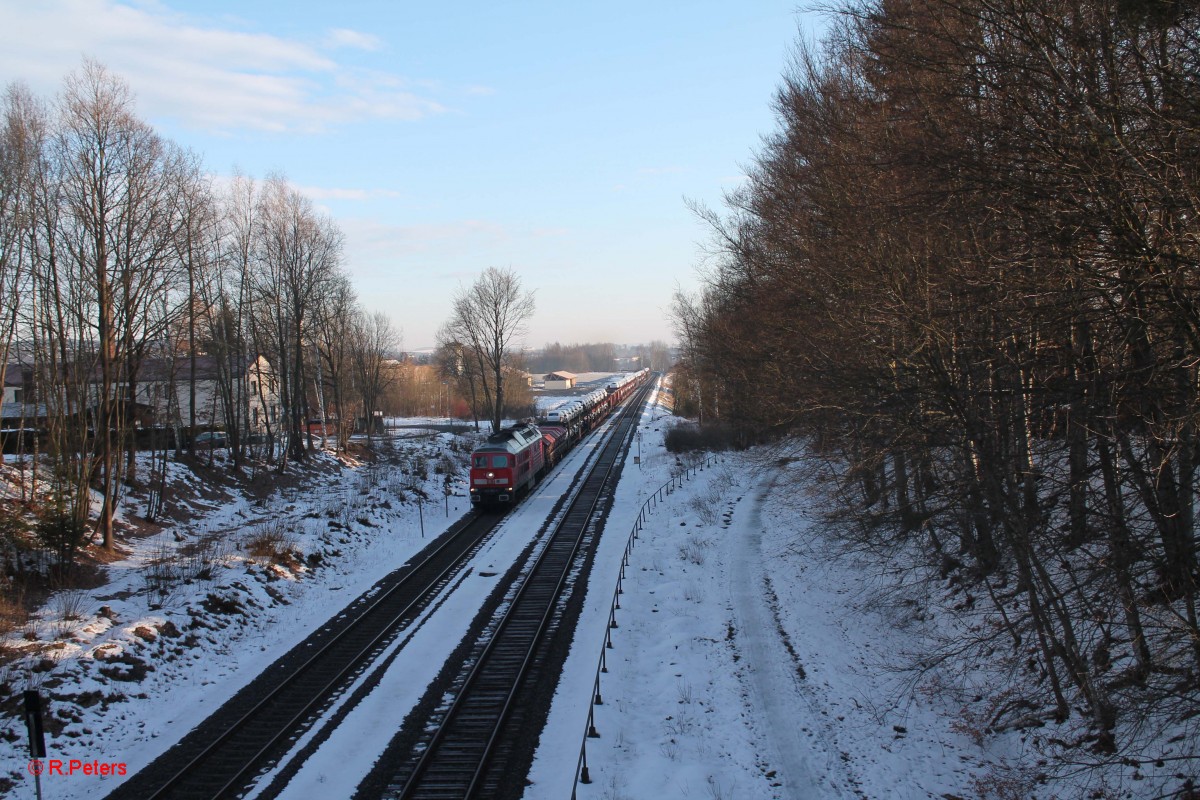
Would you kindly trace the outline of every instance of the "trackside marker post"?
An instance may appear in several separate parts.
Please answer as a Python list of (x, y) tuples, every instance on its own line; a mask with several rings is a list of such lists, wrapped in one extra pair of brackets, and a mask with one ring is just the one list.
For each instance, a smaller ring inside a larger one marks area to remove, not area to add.
[[(42, 716), (41, 699), (38, 691), (28, 690), (24, 692), (25, 717), (28, 734), (30, 755), (31, 759), (42, 759), (46, 757), (46, 751)], [(40, 778), (41, 768), (32, 769), (33, 763), (31, 760), (31, 769), (35, 778), (36, 793), (39, 800), (42, 798), (42, 792)]]

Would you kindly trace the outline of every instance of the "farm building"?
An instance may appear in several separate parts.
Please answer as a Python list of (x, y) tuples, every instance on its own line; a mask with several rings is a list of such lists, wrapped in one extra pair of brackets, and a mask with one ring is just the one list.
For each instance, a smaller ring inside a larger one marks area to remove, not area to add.
[(577, 376), (573, 373), (562, 371), (556, 371), (545, 375), (545, 390), (560, 389), (571, 389), (575, 387)]

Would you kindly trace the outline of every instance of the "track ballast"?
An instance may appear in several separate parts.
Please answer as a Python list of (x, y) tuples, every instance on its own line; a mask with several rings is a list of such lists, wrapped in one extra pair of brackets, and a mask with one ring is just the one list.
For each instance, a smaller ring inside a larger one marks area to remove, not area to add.
[(581, 555), (581, 546), (594, 523), (598, 503), (611, 486), (614, 469), (627, 447), (649, 388), (648, 384), (626, 404), (599, 456), (502, 615), (489, 629), (472, 665), (458, 684), (457, 695), (440, 714), (440, 720), (423, 723), (432, 733), (416, 748), (417, 754), (401, 767), (381, 796), (406, 800), (460, 799), (512, 795), (517, 788), (512, 784), (523, 781), (524, 769), (512, 769), (504, 756), (513, 748), (508, 736), (521, 726), (508, 725), (533, 682), (528, 680), (530, 674), (548, 675), (546, 633), (560, 627), (562, 607), (560, 600)]

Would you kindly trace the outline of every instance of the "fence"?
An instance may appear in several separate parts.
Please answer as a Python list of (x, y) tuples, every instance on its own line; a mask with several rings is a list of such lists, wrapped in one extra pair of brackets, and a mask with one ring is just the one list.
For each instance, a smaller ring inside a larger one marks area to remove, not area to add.
[(623, 583), (633, 547), (651, 512), (677, 488), (682, 488), (685, 480), (689, 480), (701, 471), (724, 458), (714, 454), (707, 457), (697, 464), (682, 469), (646, 499), (633, 525), (625, 547), (607, 621), (604, 642), (601, 648), (595, 675), (591, 701), (572, 788), (572, 800), (577, 800), (576, 792), (579, 784), (591, 784), (586, 755), (587, 739), (600, 736), (595, 726), (594, 706), (603, 704), (600, 683), (600, 674), (607, 673), (606, 654), (608, 649), (613, 649), (612, 630), (617, 628), (616, 611), (620, 609), (619, 598), (623, 591)]

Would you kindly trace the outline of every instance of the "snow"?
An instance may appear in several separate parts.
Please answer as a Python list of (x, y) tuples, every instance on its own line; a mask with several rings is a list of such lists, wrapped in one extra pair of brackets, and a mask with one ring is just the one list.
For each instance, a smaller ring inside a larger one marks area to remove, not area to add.
[[(60, 736), (48, 736), (49, 757), (126, 763), (130, 776), (162, 752), (292, 646), (427, 543), (420, 535), (420, 514), (432, 529), (440, 519), (460, 517), (470, 506), (462, 486), (443, 503), (441, 476), (434, 473), (434, 457), (448, 451), (453, 437), (443, 434), (434, 439), (399, 444), (402, 461), (419, 455), (430, 460), (424, 481), (394, 466), (386, 473), (361, 463), (324, 471), (303, 491), (285, 490), (260, 503), (239, 494), (214, 502), (197, 501), (176, 504), (195, 518), (148, 537), (130, 540), (128, 556), (107, 566), (108, 582), (85, 599), (86, 616), (62, 637), (53, 628), (68, 625), (56, 616), (53, 597), (35, 626), (44, 639), (61, 642), (39, 642), (5, 676), (21, 688), (39, 688), (51, 699), (46, 712), (71, 715)], [(147, 564), (202, 540), (213, 542), (210, 580), (190, 575), (152, 585), (146, 578)], [(324, 565), (312, 569), (302, 561), (289, 570), (246, 553), (248, 539), (272, 523), (280, 523), (291, 545), (302, 554), (321, 553)], [(73, 797), (99, 779), (103, 792), (112, 789), (120, 777), (48, 776), (42, 779), (44, 798)], [(32, 788), (23, 745), (0, 754), (0, 772), (18, 783), (11, 796), (25, 796)], [(149, 672), (138, 682), (120, 680), (113, 660), (121, 655), (148, 665)], [(225, 614), (203, 612), (203, 601), (212, 596), (229, 599), (242, 610)], [(85, 706), (60, 696), (84, 696), (93, 691), (112, 700)], [(14, 741), (25, 742), (22, 720), (3, 720)], [(421, 485), (431, 498), (420, 511), (412, 499), (411, 485)], [(195, 481), (180, 464), (171, 463), (173, 481)], [(407, 503), (398, 501), (400, 491), (409, 495)], [(181, 633), (170, 637), (168, 622)]]
[[(765, 468), (744, 456), (726, 455), (659, 490), (685, 468), (661, 446), (669, 415), (652, 401), (644, 413), (601, 540), (581, 619), (531, 772), (527, 800), (570, 797), (590, 710), (600, 737), (585, 739), (591, 784), (577, 786), (578, 798), (810, 798), (974, 796), (973, 782), (1016, 749), (1011, 737), (976, 743), (961, 722), (961, 708), (936, 692), (912, 693), (900, 656), (920, 649), (927, 627), (904, 608), (878, 603), (880, 581), (867, 566), (834, 551), (796, 487), (805, 485), (799, 465)], [(395, 438), (398, 465), (346, 463), (315, 475), (303, 490), (286, 490), (260, 502), (240, 494), (191, 503), (192, 519), (131, 542), (129, 555), (108, 567), (109, 584), (86, 596), (86, 614), (58, 646), (49, 644), (58, 619), (52, 601), (36, 623), (41, 637), (9, 680), (20, 688), (41, 685), (47, 695), (111, 695), (107, 704), (53, 700), (50, 713), (68, 708), (72, 719), (49, 741), (51, 756), (126, 763), (130, 775), (156, 757), (276, 658), (423, 546), (412, 483), (431, 495), (422, 512), (430, 538), (470, 505), (458, 482), (445, 515), (441, 477), (431, 468), (443, 454), (461, 461), (465, 450), (431, 418), (400, 422), (425, 427), (419, 439)], [(345, 691), (325, 720), (344, 710), (345, 718), (290, 779), (281, 797), (348, 797), (459, 640), (482, 600), (535, 534), (593, 447), (583, 445), (511, 515), (465, 573), (375, 662), (381, 679), (360, 702)], [(212, 577), (170, 581), (166, 595), (155, 592), (145, 578), (146, 563), (178, 547), (204, 540), (216, 542)], [(297, 551), (322, 555), (317, 567), (302, 560), (285, 567), (248, 555), (247, 538), (272, 521), (282, 521)], [(4, 796), (32, 796), (21, 721), (6, 719), (9, 739), (0, 767), (16, 786)], [(76, 776), (42, 779), (45, 798), (110, 791), (121, 777)], [(648, 510), (625, 573), (615, 629), (607, 625), (625, 547), (645, 503)], [(152, 669), (137, 683), (106, 676), (134, 668), (115, 659), (121, 654)], [(210, 595), (235, 602), (244, 614), (202, 610)], [(592, 705), (592, 691), (602, 651), (608, 671), (600, 675), (602, 705)], [(415, 457), (430, 461), (427, 479), (411, 474)], [(297, 745), (328, 733), (320, 722)], [(179, 464), (172, 479), (194, 481)]]
[[(382, 752), (408, 712), (415, 705), (467, 631), (484, 597), (491, 593), (502, 575), (535, 535), (560, 495), (568, 489), (572, 475), (595, 450), (593, 443), (581, 445), (518, 508), (507, 514), (497, 533), (469, 564), (465, 579), (447, 588), (417, 625), (416, 630), (394, 646), (394, 660), (388, 666), (386, 676), (349, 715), (327, 742), (306, 760), (300, 772), (289, 781), (281, 798), (350, 797), (356, 784)], [(305, 742), (301, 740), (293, 750), (301, 748)]]
[[(643, 456), (640, 467), (628, 463), (589, 586), (588, 600), (530, 776), (525, 799), (577, 798), (812, 798), (976, 796), (974, 781), (1007, 752), (1008, 741), (992, 742), (986, 750), (954, 730), (959, 708), (937, 696), (910, 696), (897, 678), (904, 659), (925, 634), (916, 623), (871, 607), (875, 593), (864, 564), (836, 556), (806, 508), (787, 488), (804, 485), (800, 477), (762, 468), (744, 456), (722, 455), (713, 466), (693, 472), (653, 506), (632, 550), (615, 616), (619, 627), (608, 629), (609, 612), (626, 542), (643, 502), (684, 468), (663, 450), (664, 412), (651, 407), (642, 418)], [(574, 768), (587, 732), (589, 708), (600, 738), (585, 738), (590, 783), (573, 786)], [(605, 651), (607, 672), (600, 674), (601, 705), (590, 705), (600, 652)], [(610, 633), (613, 649), (603, 647)]]

